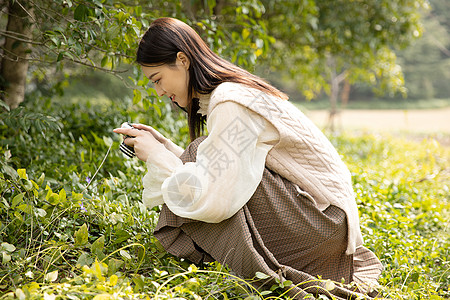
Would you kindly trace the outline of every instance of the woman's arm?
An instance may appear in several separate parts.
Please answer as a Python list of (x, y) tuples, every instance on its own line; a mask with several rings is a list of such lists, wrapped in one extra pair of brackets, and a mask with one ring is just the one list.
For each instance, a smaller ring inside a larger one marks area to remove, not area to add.
[(239, 104), (228, 101), (216, 106), (208, 117), (208, 125), (209, 136), (199, 145), (196, 163), (190, 162), (183, 165), (180, 161), (165, 154), (154, 156), (150, 155), (147, 161), (149, 171), (144, 177), (144, 189), (143, 200), (148, 207), (164, 203), (176, 214), (180, 216), (207, 222), (219, 222), (234, 215), (251, 197), (259, 184), (264, 170), (267, 153), (278, 138), (278, 133), (268, 122)]

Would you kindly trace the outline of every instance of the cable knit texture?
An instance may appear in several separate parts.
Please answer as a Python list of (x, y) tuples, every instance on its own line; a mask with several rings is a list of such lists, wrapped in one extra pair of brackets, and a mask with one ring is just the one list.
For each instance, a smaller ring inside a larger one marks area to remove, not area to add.
[(217, 104), (227, 101), (233, 101), (244, 106), (260, 115), (272, 124), (279, 132), (280, 140), (269, 152), (266, 159), (266, 165), (270, 169), (296, 184), (305, 192), (312, 196), (320, 210), (324, 210), (331, 204), (343, 209), (346, 213), (349, 227), (347, 254), (353, 254), (356, 248), (363, 243), (359, 222), (359, 217), (352, 185), (350, 172), (333, 146), (321, 131), (298, 109), (291, 103), (255, 89), (236, 83), (227, 82), (219, 85), (212, 93), (207, 104), (203, 98), (200, 104), (203, 109), (206, 103), (208, 116)]

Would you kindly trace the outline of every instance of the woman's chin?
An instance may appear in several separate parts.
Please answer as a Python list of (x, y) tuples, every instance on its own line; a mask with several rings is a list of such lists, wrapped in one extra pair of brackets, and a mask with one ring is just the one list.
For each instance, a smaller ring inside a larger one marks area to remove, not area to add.
[(178, 102), (174, 101), (172, 101), (172, 106), (175, 107), (175, 106), (186, 112), (187, 112), (186, 108), (178, 104)]

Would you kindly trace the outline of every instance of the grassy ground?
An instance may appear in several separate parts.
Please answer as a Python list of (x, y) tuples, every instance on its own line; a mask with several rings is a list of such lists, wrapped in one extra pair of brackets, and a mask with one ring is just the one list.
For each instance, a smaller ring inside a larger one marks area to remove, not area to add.
[[(0, 251), (1, 259), (0, 278), (0, 299), (172, 299), (177, 297), (187, 299), (286, 299), (279, 284), (274, 284), (270, 291), (259, 291), (252, 288), (249, 282), (235, 277), (219, 264), (196, 266), (167, 254), (153, 237), (152, 232), (158, 217), (158, 210), (147, 210), (141, 203), (141, 179), (146, 170), (143, 164), (134, 160), (125, 160), (118, 150), (119, 139), (111, 134), (111, 129), (123, 119), (122, 113), (115, 113), (110, 106), (107, 111), (102, 109), (75, 107), (52, 112), (62, 130), (46, 131), (44, 136), (32, 125), (27, 134), (19, 123), (14, 126), (0, 125)], [(449, 223), (450, 151), (431, 137), (415, 141), (385, 134), (359, 134), (347, 132), (329, 136), (351, 170), (361, 219), (361, 226), (366, 246), (375, 252), (386, 268), (380, 279), (382, 295), (392, 299), (448, 299), (450, 295), (450, 248)], [(164, 119), (164, 124), (170, 124), (172, 130), (183, 132), (176, 120)], [(134, 117), (145, 123), (151, 123), (147, 113)], [(50, 104), (51, 109), (61, 109)]]

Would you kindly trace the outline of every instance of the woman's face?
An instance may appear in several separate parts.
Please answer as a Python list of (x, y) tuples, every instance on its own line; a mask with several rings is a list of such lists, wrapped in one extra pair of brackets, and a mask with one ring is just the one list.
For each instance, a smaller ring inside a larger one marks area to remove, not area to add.
[(188, 103), (189, 75), (188, 68), (189, 70), (189, 61), (183, 52), (179, 52), (174, 65), (167, 65), (167, 64), (155, 66), (142, 66), (142, 70), (146, 77), (150, 79), (150, 81), (154, 83), (154, 87), (158, 95), (161, 96), (165, 95), (169, 97), (172, 102), (176, 103), (183, 108), (187, 107)]

